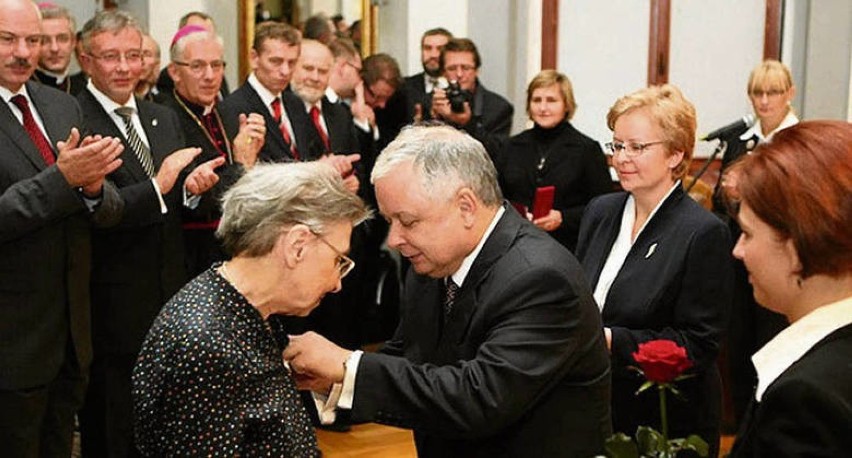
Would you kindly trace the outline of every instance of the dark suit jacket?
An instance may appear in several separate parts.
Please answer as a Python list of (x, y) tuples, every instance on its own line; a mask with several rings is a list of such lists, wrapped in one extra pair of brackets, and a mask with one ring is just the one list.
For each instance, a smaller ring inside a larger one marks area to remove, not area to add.
[(31, 78), (45, 85), (52, 87), (69, 94), (75, 96), (85, 88), (88, 79), (84, 73), (79, 72), (72, 75), (68, 75), (62, 84), (58, 84), (56, 79), (36, 68)]
[[(669, 422), (675, 434), (694, 433), (709, 436), (718, 435), (721, 401), (719, 374), (715, 363), (730, 308), (733, 276), (730, 235), (724, 224), (696, 203), (679, 186), (667, 198), (636, 240), (610, 289), (602, 313), (603, 325), (612, 329), (611, 353), (613, 372), (613, 417), (615, 429), (632, 436), (637, 425), (659, 426), (659, 411), (656, 393), (651, 390), (638, 396), (634, 394), (645, 379), (628, 366), (638, 366), (632, 356), (639, 343), (657, 339), (669, 339), (686, 348), (689, 357), (694, 363), (696, 376), (677, 383), (686, 401), (673, 400), (669, 405)], [(597, 285), (600, 274), (619, 232), (623, 210), (628, 194), (623, 192), (600, 196), (590, 202), (582, 221), (576, 253), (592, 286)], [(719, 438), (705, 437), (710, 442)]]
[(492, 160), (500, 153), (509, 137), (514, 109), (512, 105), (503, 97), (485, 88), (480, 81), (478, 81), (471, 105), (472, 117), (469, 123), (463, 129), (482, 143)]
[(847, 325), (824, 338), (773, 382), (764, 393), (760, 402), (754, 401), (750, 407), (733, 448), (730, 458), (753, 457), (848, 457), (852, 447), (852, 335), (852, 325)]
[[(160, 204), (153, 186), (131, 148), (127, 145), (123, 130), (119, 130), (103, 108), (87, 89), (77, 96), (88, 129), (95, 133), (121, 138), (125, 143), (122, 166), (108, 177), (118, 188), (125, 202), (125, 212), (118, 226), (96, 232), (93, 242), (92, 304), (94, 346), (96, 352), (118, 354), (137, 354), (148, 330), (161, 307), (186, 281), (180, 220), (182, 200), (182, 184), (178, 181), (170, 193), (163, 196), (169, 209), (165, 215), (161, 213)], [(183, 147), (184, 143), (176, 114), (171, 109), (149, 102), (137, 100), (137, 105), (157, 171), (166, 156)]]
[[(220, 204), (222, 195), (245, 173), (243, 165), (234, 161), (232, 141), (238, 132), (225, 131), (224, 136), (229, 144), (221, 146), (222, 152), (215, 146), (189, 110), (198, 110), (195, 114), (199, 120), (203, 109), (184, 100), (179, 104), (173, 91), (162, 95), (161, 104), (174, 110), (180, 122), (180, 129), (184, 136), (186, 147), (202, 147), (202, 152), (185, 170), (190, 171), (199, 165), (225, 154), (227, 163), (214, 170), (220, 179), (214, 187), (202, 195), (198, 204), (194, 209), (183, 207), (182, 212), (188, 276), (193, 277), (207, 269), (214, 262), (227, 259), (220, 243), (214, 235), (216, 225), (221, 216)], [(218, 106), (213, 109), (218, 112)]]
[[(264, 145), (259, 155), (259, 160), (270, 162), (281, 162), (294, 160), (289, 147), (281, 133), (278, 125), (258, 94), (249, 83), (245, 83), (219, 104), (219, 109), (227, 131), (237, 133), (239, 124), (238, 118), (241, 113), (248, 114), (254, 112), (262, 115), (266, 121), (266, 133)], [(287, 115), (294, 130), (296, 147), (302, 160), (310, 160), (318, 158), (326, 151), (317, 134), (313, 132), (313, 124), (306, 112), (303, 102), (292, 92), (285, 90), (281, 95)]]
[[(542, 129), (537, 126), (511, 138), (496, 162), (500, 184), (505, 198), (528, 207), (531, 211), (537, 187), (552, 185), (556, 187), (553, 208), (561, 212), (563, 225), (549, 233), (571, 251), (575, 250), (581, 219), (586, 205), (593, 197), (612, 191), (613, 187), (605, 157), (598, 143), (577, 130), (567, 121), (551, 129)], [(539, 167), (543, 160), (543, 166), (539, 171)]]
[(448, 323), (443, 325), (444, 280), (424, 277), (410, 271), (406, 283), (402, 319), (396, 334), (380, 354), (364, 354), (358, 366), (352, 414), (354, 420), (372, 421), (414, 429), (418, 454), (422, 457), (564, 456), (587, 457), (601, 452), (604, 439), (610, 435), (609, 396), (609, 366), (599, 316), (588, 286), (575, 257), (508, 207), (476, 259), (456, 298)]
[[(9, 390), (30, 388), (44, 385), (54, 379), (67, 355), (66, 345), (71, 342), (79, 364), (85, 371), (91, 360), (91, 345), (89, 303), (90, 247), (90, 216), (105, 224), (115, 223), (120, 215), (122, 201), (113, 187), (105, 183), (102, 202), (91, 216), (77, 191), (70, 187), (55, 165), (46, 167), (39, 152), (6, 103), (0, 103), (0, 142), (3, 146), (0, 156), (0, 389)], [(79, 107), (71, 96), (35, 82), (28, 82), (26, 88), (44, 124), (51, 145), (67, 138), (72, 127), (81, 127), (82, 121)]]
[(421, 108), (422, 119), (425, 120), (431, 119), (430, 111), (431, 107), (432, 94), (425, 92), (425, 72), (421, 72), (405, 78), (403, 88), (405, 94), (409, 105), (409, 114), (413, 117), (415, 104), (420, 104)]

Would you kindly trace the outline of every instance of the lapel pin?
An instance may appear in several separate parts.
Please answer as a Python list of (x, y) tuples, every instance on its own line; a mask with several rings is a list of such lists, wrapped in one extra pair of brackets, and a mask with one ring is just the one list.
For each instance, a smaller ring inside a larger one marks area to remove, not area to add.
[(155, 117), (151, 122), (152, 126), (156, 127), (158, 125), (158, 121)]
[(654, 243), (649, 247), (648, 251), (645, 256), (646, 259), (650, 258), (650, 256), (652, 256), (656, 249), (657, 245), (657, 243)]

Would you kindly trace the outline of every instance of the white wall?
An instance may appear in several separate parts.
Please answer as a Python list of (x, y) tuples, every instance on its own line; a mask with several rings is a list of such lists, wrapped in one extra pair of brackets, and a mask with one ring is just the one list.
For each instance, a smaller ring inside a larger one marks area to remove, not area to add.
[(618, 97), (646, 86), (649, 20), (649, 0), (577, 0), (560, 2), (557, 69), (568, 76), (572, 82), (578, 109), (572, 122), (580, 131), (601, 142), (609, 141), (612, 135), (606, 125), (606, 114), (609, 108)]
[(805, 82), (799, 84), (799, 89), (804, 91), (802, 113), (805, 118), (811, 119), (820, 118), (847, 119), (850, 79), (850, 49), (852, 49), (852, 3), (848, 0), (820, 0), (810, 2), (806, 57)]
[(765, 10), (765, 0), (714, 0), (714, 2), (672, 2), (670, 44), (670, 63), (669, 82), (679, 87), (696, 107), (698, 118), (698, 132), (700, 136), (752, 112), (746, 89), (749, 73), (762, 60)]

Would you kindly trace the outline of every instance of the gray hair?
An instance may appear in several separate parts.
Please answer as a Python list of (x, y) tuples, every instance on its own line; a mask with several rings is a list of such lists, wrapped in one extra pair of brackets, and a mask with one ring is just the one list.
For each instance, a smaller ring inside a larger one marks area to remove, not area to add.
[(138, 22), (132, 15), (124, 11), (118, 10), (105, 10), (97, 13), (95, 16), (85, 23), (81, 32), (81, 37), (83, 49), (87, 52), (91, 52), (91, 41), (94, 35), (105, 32), (116, 33), (127, 28), (136, 29), (140, 35), (140, 48), (141, 46), (141, 36), (145, 34)]
[(170, 48), (170, 57), (171, 61), (179, 61), (183, 59), (183, 54), (187, 45), (192, 42), (202, 41), (209, 39), (213, 39), (223, 48), (223, 58), (224, 56), (224, 42), (221, 36), (206, 30), (199, 30), (188, 33), (177, 40)]
[(64, 19), (68, 20), (71, 34), (73, 39), (76, 31), (76, 20), (65, 7), (51, 3), (40, 3), (38, 6), (43, 20), (48, 19)]
[(339, 174), (328, 164), (317, 162), (308, 163), (257, 164), (223, 195), (222, 216), (216, 234), (222, 241), (224, 249), (233, 256), (244, 255), (251, 257), (263, 256), (271, 251), (282, 231), (296, 224), (304, 224), (317, 234), (324, 234), (329, 224), (348, 220), (355, 226), (370, 217), (371, 212), (360, 198), (345, 188)]
[(382, 152), (376, 160), (371, 177), (372, 184), (387, 175), (397, 166), (406, 162), (411, 162), (421, 177), (421, 185), (430, 195), (448, 198), (460, 188), (465, 186), (471, 188), (476, 196), (487, 206), (499, 206), (503, 198), (497, 182), (497, 172), (493, 163), (481, 143), (462, 131), (446, 125), (438, 124), (407, 126)]

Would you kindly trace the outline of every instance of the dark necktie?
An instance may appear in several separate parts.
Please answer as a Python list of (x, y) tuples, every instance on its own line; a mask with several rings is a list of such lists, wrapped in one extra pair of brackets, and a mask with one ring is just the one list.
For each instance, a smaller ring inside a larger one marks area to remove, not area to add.
[(445, 317), (449, 316), (452, 310), (454, 303), (456, 295), (460, 287), (453, 281), (451, 277), (447, 277), (445, 287), (445, 294), (443, 302), (443, 306)]
[(49, 142), (45, 137), (36, 122), (29, 107), (29, 103), (25, 96), (19, 94), (10, 99), (19, 109), (22, 113), (23, 117), (23, 126), (26, 131), (43, 158), (47, 167), (55, 163), (55, 157)]
[(273, 116), (285, 141), (289, 147), (292, 155), (295, 160), (299, 161), (300, 157), (295, 144), (292, 139), (286, 126), (282, 121), (283, 114), (281, 101), (279, 98), (275, 98), (271, 103), (273, 110)]
[(323, 143), (326, 152), (330, 152), (331, 150), (328, 136), (321, 124), (320, 119), (320, 109), (316, 106), (312, 106), (310, 110), (310, 115), (314, 125)]
[(155, 173), (153, 158), (149, 149), (142, 141), (132, 122), (132, 117), (134, 109), (130, 107), (120, 107), (115, 109), (115, 113), (119, 115), (123, 120), (125, 125), (127, 139), (130, 147), (135, 154), (144, 170), (149, 177), (153, 177)]

